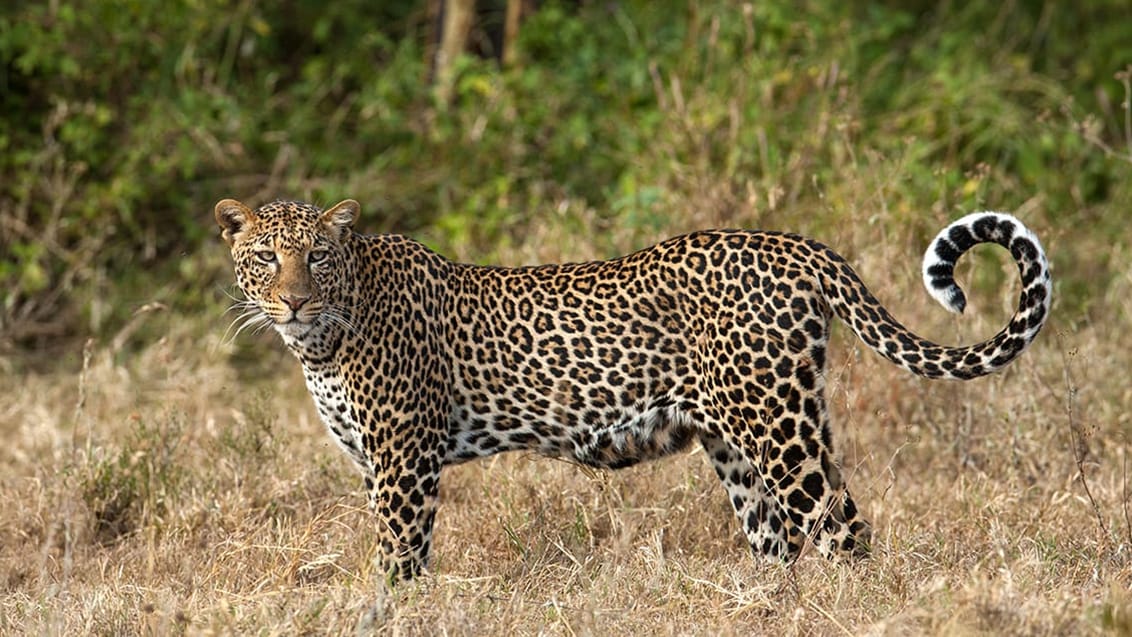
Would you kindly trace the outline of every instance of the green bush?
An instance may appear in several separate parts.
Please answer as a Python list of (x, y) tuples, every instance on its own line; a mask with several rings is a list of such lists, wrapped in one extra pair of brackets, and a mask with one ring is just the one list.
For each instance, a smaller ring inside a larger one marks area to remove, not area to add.
[[(258, 202), (278, 196), (326, 202), (348, 196), (362, 200), (367, 228), (417, 233), (444, 250), (488, 258), (566, 200), (570, 211), (596, 211), (566, 224), (590, 242), (614, 226), (657, 233), (694, 207), (732, 210), (754, 194), (808, 224), (819, 209), (829, 225), (851, 220), (871, 171), (892, 181), (875, 194), (897, 220), (927, 234), (945, 217), (978, 206), (1012, 208), (1035, 198), (1049, 223), (1095, 228), (1096, 241), (1117, 237), (1132, 196), (1118, 73), (1132, 60), (1132, 29), (1122, 0), (1073, 5), (1031, 0), (1008, 3), (702, 2), (545, 3), (522, 24), (519, 65), (503, 70), (491, 59), (459, 59), (453, 100), (438, 104), (428, 83), (426, 52), (430, 21), (423, 1), (236, 3), (208, 0), (156, 3), (134, 0), (9, 4), (0, 14), (0, 109), (5, 125), (0, 131), (0, 347), (25, 346), (120, 325), (145, 289), (188, 311), (208, 304), (200, 290), (230, 278), (198, 248), (212, 239), (211, 204), (226, 195)], [(1086, 287), (1113, 275), (1103, 255), (1087, 250), (1056, 255), (1069, 302), (1084, 308)]]

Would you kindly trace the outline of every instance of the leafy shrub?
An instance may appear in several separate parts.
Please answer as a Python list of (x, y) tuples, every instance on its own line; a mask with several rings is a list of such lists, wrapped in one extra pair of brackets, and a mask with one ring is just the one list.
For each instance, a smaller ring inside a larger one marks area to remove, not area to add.
[[(567, 203), (578, 240), (593, 241), (611, 227), (657, 232), (703, 208), (723, 222), (757, 222), (755, 208), (791, 211), (784, 223), (803, 226), (819, 208), (829, 224), (851, 220), (862, 204), (876, 202), (921, 233), (938, 226), (938, 218), (986, 204), (1010, 208), (1035, 199), (1050, 223), (1095, 227), (1097, 240), (1113, 237), (1132, 198), (1117, 73), (1132, 59), (1132, 38), (1121, 0), (1070, 6), (1044, 0), (1005, 3), (758, 2), (545, 3), (522, 25), (519, 64), (502, 70), (492, 60), (461, 58), (452, 103), (438, 104), (427, 82), (429, 17), (422, 2), (291, 2), (280, 5), (199, 0), (171, 4), (121, 0), (10, 4), (0, 11), (0, 115), (7, 124), (0, 135), (0, 346), (33, 345), (77, 333), (102, 331), (126, 319), (139, 296), (156, 293), (189, 312), (202, 305), (202, 287), (227, 278), (218, 259), (201, 256), (201, 242), (212, 241), (211, 204), (232, 195), (257, 203), (275, 197), (299, 197), (323, 203), (350, 195), (363, 201), (367, 228), (415, 232), (447, 252), (484, 257), (524, 236), (528, 226)], [(1059, 276), (1070, 289), (1110, 277), (1111, 266), (1096, 252), (1067, 255)], [(878, 174), (889, 180), (864, 202), (865, 183)], [(1087, 142), (1077, 125), (1090, 115), (1096, 137)], [(1097, 140), (1119, 150), (1115, 157), (1097, 150)]]

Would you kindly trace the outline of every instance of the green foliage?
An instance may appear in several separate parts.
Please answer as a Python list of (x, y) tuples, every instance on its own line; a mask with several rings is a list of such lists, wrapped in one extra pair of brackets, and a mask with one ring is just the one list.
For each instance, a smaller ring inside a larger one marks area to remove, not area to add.
[[(367, 228), (415, 233), (448, 252), (486, 258), (562, 208), (579, 241), (598, 241), (612, 227), (650, 235), (703, 208), (722, 221), (758, 222), (759, 210), (783, 211), (775, 222), (811, 231), (877, 214), (927, 234), (944, 218), (982, 206), (1011, 209), (1030, 201), (1050, 224), (1096, 228), (1095, 241), (1119, 235), (1132, 195), (1132, 148), (1125, 148), (1121, 85), (1113, 76), (1132, 60), (1132, 33), (1123, 0), (1070, 6), (1046, 0), (987, 3), (702, 2), (544, 3), (521, 27), (519, 63), (511, 68), (470, 56), (458, 60), (453, 100), (439, 104), (428, 81), (429, 18), (422, 2), (293, 2), (278, 4), (208, 0), (156, 3), (127, 0), (13, 4), (0, 12), (0, 229), (0, 345), (33, 344), (79, 331), (106, 330), (130, 315), (130, 303), (112, 303), (109, 316), (92, 309), (95, 299), (135, 300), (157, 280), (168, 304), (200, 297), (202, 285), (229, 279), (201, 246), (214, 240), (211, 203), (231, 195), (256, 203), (278, 196), (326, 202), (349, 196), (362, 200)], [(1085, 308), (1085, 288), (1113, 275), (1106, 258), (1095, 252), (1057, 256), (1071, 304)]]

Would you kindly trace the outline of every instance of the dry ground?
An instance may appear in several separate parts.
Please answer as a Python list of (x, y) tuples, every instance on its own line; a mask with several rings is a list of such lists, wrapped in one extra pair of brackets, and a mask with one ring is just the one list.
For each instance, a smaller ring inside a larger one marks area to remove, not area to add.
[[(859, 565), (832, 564), (811, 553), (789, 568), (754, 561), (742, 541), (723, 493), (700, 451), (619, 472), (596, 472), (526, 454), (469, 463), (446, 471), (430, 576), (380, 597), (370, 564), (375, 549), (357, 475), (318, 424), (296, 366), (270, 333), (223, 341), (226, 317), (181, 317), (174, 308), (144, 316), (145, 330), (92, 344), (88, 363), (49, 373), (18, 372), (10, 360), (0, 382), (0, 634), (349, 634), (359, 630), (389, 634), (703, 634), (1087, 634), (1132, 632), (1132, 566), (1126, 470), (1132, 394), (1127, 381), (1131, 335), (1132, 285), (1131, 276), (1097, 298), (1112, 319), (1093, 323), (1057, 312), (1033, 349), (1004, 374), (968, 383), (933, 383), (909, 377), (863, 348), (839, 326), (829, 376), (837, 438), (857, 501), (876, 526), (875, 556)], [(925, 335), (948, 342), (971, 341), (996, 331), (1017, 287), (977, 296), (966, 318), (953, 319), (931, 304), (917, 282), (918, 247), (911, 240), (889, 244), (843, 237), (860, 249), (845, 252), (896, 314)], [(515, 261), (537, 257), (537, 247), (514, 255)]]

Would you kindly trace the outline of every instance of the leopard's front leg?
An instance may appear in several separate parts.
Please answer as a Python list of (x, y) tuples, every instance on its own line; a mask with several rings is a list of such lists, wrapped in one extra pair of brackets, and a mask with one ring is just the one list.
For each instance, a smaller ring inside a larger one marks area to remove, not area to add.
[(449, 441), (448, 422), (451, 400), (448, 390), (450, 370), (439, 328), (425, 319), (437, 311), (426, 307), (424, 312), (408, 303), (374, 304), (371, 309), (384, 311), (383, 315), (371, 317), (381, 328), (345, 341), (343, 352), (365, 352), (344, 357), (341, 369), (350, 397), (350, 406), (366, 471), (366, 489), (375, 519), (378, 546), (376, 565), (379, 574), (389, 585), (416, 577), (427, 566), (440, 485), (440, 476)]
[[(415, 577), (427, 566), (434, 520), (438, 502), (439, 484), (445, 445), (439, 431), (421, 427), (411, 421), (387, 427), (387, 440), (370, 454), (373, 459), (372, 475), (365, 478), (371, 508), (375, 516), (379, 545), (376, 568), (387, 583), (392, 584)], [(374, 440), (381, 438), (381, 434), (375, 434)]]

